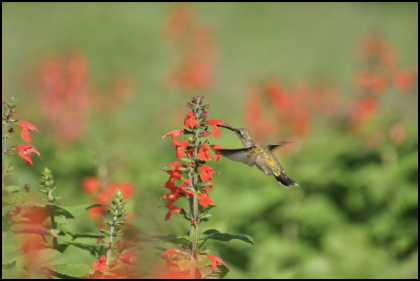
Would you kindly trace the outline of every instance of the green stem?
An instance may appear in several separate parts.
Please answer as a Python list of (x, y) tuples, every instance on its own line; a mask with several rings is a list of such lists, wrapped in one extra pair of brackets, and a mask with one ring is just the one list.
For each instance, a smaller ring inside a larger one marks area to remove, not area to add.
[[(189, 177), (191, 178), (193, 190), (193, 201), (191, 213), (193, 217), (195, 223), (191, 225), (190, 230), (190, 236), (192, 239), (191, 259), (190, 268), (190, 279), (195, 279), (195, 264), (197, 253), (197, 248), (198, 226), (198, 218), (199, 214), (198, 205), (198, 167), (199, 161), (197, 157), (198, 153), (198, 148), (200, 143), (199, 139), (199, 135), (200, 131), (199, 128), (195, 128), (194, 144), (194, 148), (193, 163), (195, 164), (194, 168), (191, 168)], [(197, 106), (195, 111), (197, 123), (199, 119), (199, 107)], [(199, 99), (197, 103), (199, 106)], [(190, 175), (192, 171), (193, 175)]]
[[(6, 137), (8, 129), (7, 127), (9, 114), (9, 109), (6, 110), (8, 111), (7, 114), (5, 121), (4, 119), (5, 123), (3, 128), (2, 141), (2, 190), (3, 190), (5, 186), (4, 181), (5, 171), (5, 169), (6, 171), (4, 162), (5, 154), (7, 148), (6, 141)], [(2, 230), (2, 247), (5, 246), (6, 235), (6, 231)], [(2, 252), (2, 264), (4, 261), (5, 256)]]
[(115, 215), (112, 221), (112, 224), (109, 231), (109, 240), (107, 253), (106, 258), (106, 264), (108, 267), (111, 260), (112, 256), (112, 248), (111, 248), (113, 244), (113, 234), (115, 226), (115, 224), (117, 221), (118, 209), (116, 208), (114, 209)]
[(54, 216), (51, 216), (51, 229), (53, 230), (52, 232), (53, 236), (52, 240), (53, 244), (53, 249), (58, 249), (58, 239), (56, 235), (56, 226), (54, 218)]

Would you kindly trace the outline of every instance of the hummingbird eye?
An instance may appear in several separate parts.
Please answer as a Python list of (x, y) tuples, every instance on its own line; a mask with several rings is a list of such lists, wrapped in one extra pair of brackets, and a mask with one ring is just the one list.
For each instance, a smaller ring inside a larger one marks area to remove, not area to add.
[(242, 135), (243, 135), (243, 132), (239, 130), (238, 132)]

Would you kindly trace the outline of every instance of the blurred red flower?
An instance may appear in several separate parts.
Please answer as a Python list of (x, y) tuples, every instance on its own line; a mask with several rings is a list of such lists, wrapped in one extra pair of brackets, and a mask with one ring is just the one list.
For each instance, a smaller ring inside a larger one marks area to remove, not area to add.
[(119, 260), (125, 263), (129, 264), (133, 264), (134, 260), (134, 258), (137, 256), (133, 253), (126, 253), (124, 254), (123, 254), (119, 256)]
[(228, 269), (230, 268), (225, 264), (223, 260), (215, 256), (211, 255), (206, 255), (206, 257), (212, 261), (212, 268), (213, 272), (216, 272), (218, 262), (219, 263), (223, 263), (226, 267)]
[(102, 272), (102, 273), (106, 271), (108, 267), (107, 267), (105, 259), (106, 259), (105, 256), (106, 255), (102, 255), (100, 259), (96, 262), (93, 263), (92, 266), (95, 271), (99, 271)]
[(29, 132), (30, 130), (34, 130), (38, 132), (39, 132), (37, 128), (32, 124), (28, 122), (22, 121), (18, 121), (19, 126), (23, 127), (22, 128), (21, 136), (24, 140), (28, 142), (32, 142)]
[(42, 160), (40, 153), (30, 144), (24, 144), (22, 145), (16, 145), (14, 148), (19, 152), (19, 156), (20, 156), (25, 160), (28, 165), (33, 165), (33, 163), (30, 157), (30, 154), (33, 153), (37, 154)]
[(178, 141), (175, 143), (176, 149), (176, 158), (177, 156), (179, 160), (181, 160), (185, 153), (185, 147), (189, 145), (189, 143), (185, 141)]

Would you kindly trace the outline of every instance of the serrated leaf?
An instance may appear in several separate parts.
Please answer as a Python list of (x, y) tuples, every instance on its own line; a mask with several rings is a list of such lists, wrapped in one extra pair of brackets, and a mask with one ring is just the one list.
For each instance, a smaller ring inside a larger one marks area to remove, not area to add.
[(91, 208), (98, 207), (102, 207), (107, 205), (105, 205), (96, 203), (94, 204), (90, 204), (82, 205), (71, 207), (67, 207), (63, 208), (65, 209), (69, 212), (75, 217), (82, 215), (85, 211)]
[(57, 228), (59, 230), (63, 233), (70, 235), (73, 239), (80, 238), (103, 238), (107, 237), (107, 235), (97, 232), (99, 233), (74, 233), (70, 232), (67, 228), (62, 225), (58, 225)]
[(22, 217), (26, 217), (30, 219), (35, 223), (41, 223), (47, 218), (50, 216), (64, 216), (64, 217), (73, 219), (75, 218), (70, 212), (63, 208), (55, 205), (38, 206), (33, 204), (26, 204), (22, 209), (20, 216)]
[(87, 265), (83, 263), (68, 263), (66, 264), (60, 264), (54, 269), (53, 270), (60, 274), (62, 274), (70, 277), (77, 278), (83, 277), (89, 275), (91, 266)]
[(165, 243), (171, 243), (177, 245), (181, 247), (191, 243), (191, 237), (187, 236), (179, 236), (173, 235), (170, 235), (166, 236), (155, 236), (151, 238), (156, 239), (164, 242)]
[(200, 235), (202, 237), (198, 239), (198, 241), (208, 239), (223, 241), (229, 241), (233, 239), (241, 240), (247, 243), (254, 244), (252, 237), (251, 237), (247, 235), (234, 235), (226, 233), (222, 233), (218, 232), (217, 233), (213, 233), (209, 235), (206, 236)]
[(98, 245), (87, 244), (83, 243), (71, 242), (65, 242), (65, 244), (71, 245), (86, 251), (97, 258), (101, 257), (104, 253), (105, 255), (106, 248), (102, 246)]

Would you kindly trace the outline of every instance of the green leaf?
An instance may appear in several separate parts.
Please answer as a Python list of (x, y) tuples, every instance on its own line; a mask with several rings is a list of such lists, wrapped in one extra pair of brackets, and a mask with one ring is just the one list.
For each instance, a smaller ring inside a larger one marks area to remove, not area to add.
[(10, 253), (12, 252), (19, 251), (21, 248), (19, 246), (12, 244), (13, 245), (8, 245), (2, 246), (2, 254)]
[(7, 204), (13, 205), (17, 205), (21, 204), (23, 200), (26, 196), (28, 194), (24, 193), (18, 192), (14, 192), (7, 195), (3, 196), (2, 197), (2, 201)]
[(6, 215), (8, 213), (15, 210), (15, 206), (9, 205), (5, 206), (2, 209), (2, 217)]
[(54, 269), (57, 265), (62, 264), (66, 264), (70, 262), (71, 262), (71, 260), (58, 251), (53, 249), (48, 248), (38, 251), (37, 254), (36, 259), (29, 259), (29, 263), (30, 263), (32, 268), (38, 268), (47, 267), (51, 269)]
[(78, 278), (86, 276), (90, 274), (90, 272), (91, 266), (87, 265), (83, 263), (69, 263), (65, 264), (60, 264), (54, 269), (53, 270), (60, 274), (61, 274), (75, 278)]
[(3, 188), (5, 189), (2, 190), (9, 192), (7, 193), (12, 193), (21, 191), (25, 191), (24, 190), (21, 186), (14, 186), (10, 185)]
[(102, 233), (74, 233), (70, 232), (67, 228), (62, 225), (58, 225), (57, 228), (58, 229), (63, 233), (67, 234), (71, 236), (73, 240), (77, 238), (105, 238), (108, 236)]
[(2, 272), (2, 279), (20, 279), (25, 277), (29, 277), (29, 275), (24, 269), (20, 268), (16, 268), (4, 269), (3, 267)]
[(204, 233), (199, 237), (198, 241), (208, 239), (210, 239), (222, 241), (229, 241), (233, 239), (241, 240), (247, 243), (254, 244), (252, 237), (251, 237), (247, 235), (234, 235), (226, 233), (214, 232), (212, 234), (205, 236), (207, 235), (203, 235)]
[(65, 242), (65, 244), (71, 245), (88, 252), (95, 257), (99, 259), (101, 256), (105, 254), (106, 250), (106, 248), (102, 246), (98, 245), (87, 244), (83, 243), (71, 242)]
[(169, 236), (155, 236), (151, 238), (153, 239), (157, 239), (164, 242), (165, 243), (171, 243), (176, 245), (180, 247), (187, 246), (185, 245), (191, 244), (191, 237), (184, 235), (186, 236), (167, 235)]
[(64, 209), (71, 213), (74, 217), (80, 216), (81, 215), (87, 210), (91, 208), (98, 207), (102, 207), (107, 205), (100, 204), (94, 203), (96, 204), (90, 204), (82, 205), (71, 207), (65, 207)]

